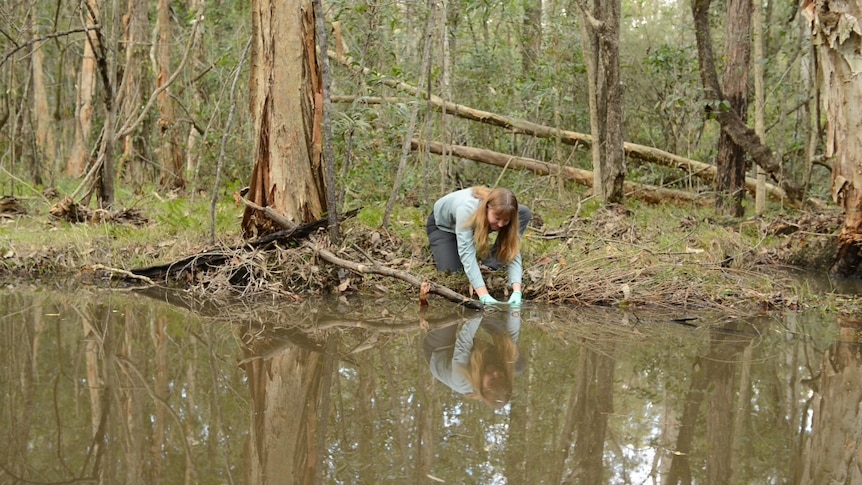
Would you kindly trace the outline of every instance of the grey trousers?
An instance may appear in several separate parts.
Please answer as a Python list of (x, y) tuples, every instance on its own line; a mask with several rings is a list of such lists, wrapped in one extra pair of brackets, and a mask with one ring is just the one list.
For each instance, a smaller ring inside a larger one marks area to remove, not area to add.
[[(458, 253), (456, 235), (440, 229), (437, 225), (432, 211), (428, 218), (426, 227), (431, 251), (438, 271), (449, 271), (454, 272), (462, 270), (463, 266)], [(530, 209), (520, 203), (518, 207), (519, 227), (519, 234), (523, 235), (532, 217)], [(497, 241), (491, 249), (491, 256), (480, 262), (495, 270), (504, 267), (496, 257), (498, 246)]]

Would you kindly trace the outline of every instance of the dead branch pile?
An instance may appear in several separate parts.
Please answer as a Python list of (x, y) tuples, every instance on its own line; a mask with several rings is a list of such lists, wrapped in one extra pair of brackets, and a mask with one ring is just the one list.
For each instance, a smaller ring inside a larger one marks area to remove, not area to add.
[(14, 218), (20, 215), (23, 215), (27, 213), (26, 209), (15, 196), (5, 196), (0, 199), (0, 218)]
[(105, 223), (128, 224), (136, 226), (144, 226), (150, 222), (138, 209), (126, 209), (114, 211), (110, 210), (100, 209), (91, 210), (84, 206), (78, 204), (70, 197), (66, 197), (50, 208), (49, 213), (54, 218), (75, 224), (80, 223)]

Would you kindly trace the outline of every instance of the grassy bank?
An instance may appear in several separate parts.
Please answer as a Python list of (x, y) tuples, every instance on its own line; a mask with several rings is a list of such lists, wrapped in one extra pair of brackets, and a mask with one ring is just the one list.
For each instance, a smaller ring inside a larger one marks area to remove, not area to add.
[[(699, 207), (653, 206), (631, 200), (623, 206), (604, 208), (592, 200), (574, 194), (550, 198), (521, 197), (536, 215), (523, 244), (526, 298), (553, 303), (631, 307), (709, 309), (745, 313), (767, 310), (798, 309), (813, 305), (855, 312), (855, 299), (817, 289), (790, 270), (803, 268), (811, 276), (822, 275), (834, 250), (834, 233), (840, 221), (840, 213), (774, 212), (765, 217), (740, 220), (715, 218), (712, 210)], [(111, 271), (92, 272), (93, 267), (126, 270), (167, 263), (216, 248), (221, 250), (242, 244), (239, 227), (242, 209), (227, 192), (215, 206), (215, 238), (211, 238), (210, 196), (203, 194), (168, 198), (151, 191), (140, 194), (118, 194), (117, 213), (130, 216), (107, 222), (69, 223), (48, 213), (61, 197), (34, 193), (16, 198), (24, 213), (5, 214), (0, 227), (0, 268), (6, 285), (44, 280), (69, 279), (104, 285)], [(228, 274), (236, 274), (238, 268), (250, 276), (242, 288), (230, 284), (227, 276), (214, 271), (183, 282), (204, 296), (288, 294), (294, 297), (325, 292), (412, 294), (405, 282), (384, 276), (357, 275), (326, 264), (306, 248), (284, 248), (266, 253), (237, 251), (226, 265)], [(397, 207), (388, 228), (381, 229), (385, 200), (363, 204), (359, 214), (343, 223), (341, 244), (328, 247), (342, 258), (364, 263), (372, 261), (434, 281), (465, 294), (469, 291), (464, 276), (436, 274), (427, 249), (424, 225), (427, 209), (417, 202)], [(497, 295), (505, 292), (505, 273), (487, 274), (488, 285)], [(326, 233), (315, 237), (320, 244), (329, 245)]]

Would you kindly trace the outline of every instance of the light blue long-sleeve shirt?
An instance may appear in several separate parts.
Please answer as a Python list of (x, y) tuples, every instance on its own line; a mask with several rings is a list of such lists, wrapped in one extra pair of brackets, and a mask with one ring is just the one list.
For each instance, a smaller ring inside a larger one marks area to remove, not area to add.
[[(463, 394), (468, 394), (475, 391), (467, 377), (466, 370), (469, 366), (475, 336), (483, 320), (487, 316), (481, 313), (462, 324), (455, 341), (454, 348), (448, 346), (434, 351), (431, 356), (429, 364), (431, 373), (440, 381), (456, 392)], [(505, 324), (505, 330), (516, 345), (519, 339), (521, 321), (520, 312), (509, 312)], [(449, 356), (450, 348), (452, 351), (450, 359)]]
[[(439, 199), (435, 202), (433, 211), (436, 224), (441, 230), (455, 234), (456, 238), (459, 257), (470, 283), (474, 289), (486, 286), (481, 273), (473, 239), (474, 233), (472, 228), (466, 226), (467, 222), (479, 206), (480, 200), (473, 196), (472, 189), (468, 188), (453, 192)], [(514, 259), (507, 265), (509, 284), (522, 283), (522, 260), (519, 252)]]
[(484, 315), (480, 314), (464, 323), (458, 333), (451, 359), (448, 359), (448, 353), (446, 349), (433, 352), (430, 362), (430, 371), (440, 381), (455, 391), (465, 395), (475, 391), (465, 372), (469, 365), (475, 335)]

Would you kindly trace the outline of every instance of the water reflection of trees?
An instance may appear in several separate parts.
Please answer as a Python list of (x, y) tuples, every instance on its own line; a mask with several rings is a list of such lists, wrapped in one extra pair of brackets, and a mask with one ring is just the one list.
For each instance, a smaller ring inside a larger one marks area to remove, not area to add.
[(239, 462), (235, 447), (232, 452), (224, 428), (242, 429), (241, 421), (229, 422), (237, 414), (234, 406), (214, 406), (208, 396), (228, 396), (238, 385), (236, 367), (214, 362), (208, 366), (207, 349), (214, 360), (226, 354), (224, 347), (237, 348), (233, 336), (214, 327), (192, 326), (187, 315), (121, 294), (89, 294), (83, 290), (75, 294), (14, 292), (0, 298), (4, 316), (0, 329), (4, 336), (0, 356), (5, 392), (0, 393), (0, 406), (5, 411), (0, 423), (0, 437), (3, 441), (1, 483), (32, 481), (42, 483), (123, 483), (128, 484), (225, 482), (230, 473), (229, 465)]
[(828, 476), (857, 480), (859, 364), (858, 329), (842, 319), (842, 340), (836, 343), (836, 327), (792, 313), (779, 319), (723, 321), (720, 316), (703, 316), (690, 327), (665, 316), (595, 309), (531, 308), (524, 312), (519, 343), (528, 365), (516, 378), (512, 401), (499, 411), (462, 397), (433, 379), (420, 350), (425, 328), (468, 315), (421, 314), (413, 302), (390, 300), (229, 307), (203, 318), (191, 312), (116, 293), (66, 295), (18, 292), (2, 295), (0, 370), (4, 391), (0, 395), (1, 483), (16, 477), (40, 482), (179, 483), (429, 482), (429, 478), (449, 482), (570, 483), (750, 483), (763, 480), (785, 483), (822, 483)]

